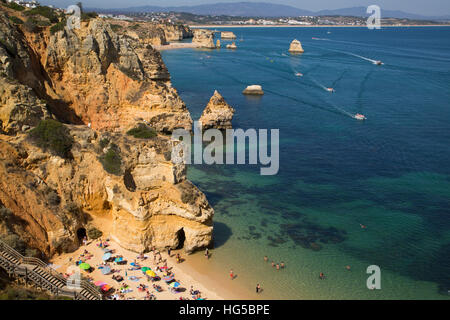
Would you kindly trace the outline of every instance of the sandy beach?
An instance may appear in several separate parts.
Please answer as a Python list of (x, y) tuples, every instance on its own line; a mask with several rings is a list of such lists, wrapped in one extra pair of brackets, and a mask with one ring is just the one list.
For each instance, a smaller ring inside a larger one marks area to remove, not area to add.
[(155, 49), (159, 51), (168, 50), (178, 49), (189, 48), (198, 48), (199, 46), (198, 44), (190, 42), (182, 42), (178, 43), (174, 42), (176, 43), (169, 43), (168, 45), (164, 45), (156, 46), (158, 45), (153, 46), (154, 48)]
[[(114, 263), (109, 263), (111, 269), (115, 271), (107, 275), (102, 274), (98, 267), (103, 263), (102, 259), (104, 252), (101, 248), (97, 246), (98, 241), (91, 241), (85, 246), (81, 246), (75, 252), (58, 256), (51, 260), (52, 265), (58, 272), (65, 273), (75, 265), (75, 261), (86, 251), (90, 253), (84, 256), (93, 255), (84, 261), (92, 266), (94, 270), (89, 273), (82, 271), (84, 275), (92, 279), (93, 282), (100, 281), (104, 282), (113, 288), (117, 290), (125, 283), (130, 287), (131, 292), (123, 294), (126, 300), (142, 300), (146, 295), (145, 291), (140, 291), (136, 288), (141, 284), (148, 286), (149, 292), (155, 295), (156, 299), (165, 300), (179, 300), (180, 298), (193, 300), (189, 293), (191, 286), (196, 290), (201, 291), (201, 298), (211, 300), (221, 300), (225, 298), (208, 288), (208, 286), (196, 280), (185, 270), (186, 260), (177, 265), (176, 258), (177, 252), (171, 251), (171, 257), (165, 252), (160, 253), (163, 261), (167, 259), (167, 263), (168, 269), (175, 275), (175, 280), (181, 284), (179, 292), (175, 293), (171, 292), (169, 286), (162, 280), (153, 282), (161, 286), (163, 292), (157, 292), (152, 287), (152, 282), (149, 282), (141, 270), (132, 270), (130, 263), (135, 262), (141, 267), (149, 267), (154, 271), (162, 278), (164, 273), (156, 271), (158, 265), (153, 258), (153, 253), (149, 253), (145, 254), (146, 260), (141, 260), (137, 259), (138, 254), (121, 248), (118, 244), (113, 241), (108, 241), (109, 244), (108, 249), (113, 250), (113, 256), (121, 255), (126, 263), (121, 265)], [(122, 276), (125, 279), (119, 283), (112, 279), (113, 274)], [(161, 268), (165, 263), (158, 263)], [(182, 255), (183, 260), (187, 258)]]
[[(211, 270), (208, 266), (209, 261), (201, 251), (191, 255), (187, 255), (181, 250), (172, 250), (170, 258), (167, 251), (161, 253), (162, 261), (167, 261), (168, 269), (174, 274), (175, 280), (181, 284), (179, 292), (175, 293), (171, 291), (167, 284), (162, 280), (153, 282), (157, 285), (161, 285), (163, 292), (156, 292), (141, 270), (131, 270), (131, 263), (135, 262), (141, 267), (149, 267), (162, 278), (165, 274), (157, 271), (157, 266), (162, 267), (165, 262), (157, 263), (158, 257), (155, 262), (152, 252), (145, 254), (146, 260), (137, 259), (138, 254), (120, 247), (116, 242), (109, 240), (107, 248), (113, 250), (113, 257), (119, 255), (128, 263), (121, 265), (109, 262), (109, 266), (116, 272), (106, 275), (102, 274), (100, 268), (104, 251), (97, 245), (100, 241), (92, 240), (85, 246), (80, 246), (75, 252), (55, 256), (50, 262), (57, 271), (63, 274), (74, 269), (75, 263), (86, 250), (89, 254), (83, 255), (89, 258), (85, 260), (94, 270), (89, 273), (82, 271), (82, 273), (94, 282), (102, 281), (118, 291), (122, 284), (126, 283), (132, 291), (123, 295), (126, 300), (144, 300), (147, 292), (136, 289), (141, 284), (148, 286), (149, 292), (155, 296), (157, 300), (165, 300), (194, 299), (190, 294), (190, 288), (201, 291), (201, 299), (213, 300), (258, 299), (264, 298), (243, 287), (238, 281), (230, 281), (228, 274), (218, 274), (216, 270)], [(112, 275), (120, 275), (125, 279), (119, 283), (112, 279)], [(182, 262), (178, 264), (175, 259), (178, 252), (182, 256)]]

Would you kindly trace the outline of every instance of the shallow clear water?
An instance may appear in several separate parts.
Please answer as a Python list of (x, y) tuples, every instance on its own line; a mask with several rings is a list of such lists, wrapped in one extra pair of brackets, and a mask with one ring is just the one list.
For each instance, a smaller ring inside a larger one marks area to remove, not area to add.
[[(233, 128), (280, 128), (280, 172), (274, 176), (259, 176), (259, 166), (231, 165), (201, 166), (192, 164), (188, 170), (189, 179), (202, 189), (215, 209), (215, 249), (212, 263), (226, 273), (231, 266), (238, 273), (240, 282), (252, 288), (257, 281), (263, 285), (266, 295), (274, 298), (365, 299), (449, 299), (450, 285), (450, 28), (431, 27), (427, 28), (388, 28), (373, 31), (362, 28), (232, 28), (236, 35), (244, 38), (235, 52), (225, 49), (212, 51), (185, 49), (163, 52), (163, 58), (172, 76), (172, 81), (190, 110), (194, 120), (198, 118), (216, 88), (236, 110)], [(366, 267), (377, 264), (381, 269), (381, 290), (368, 290), (366, 286)], [(240, 93), (249, 84), (261, 84), (266, 94), (260, 98), (248, 98)], [(295, 37), (302, 42), (306, 53), (296, 56), (288, 55), (287, 48)], [(276, 262), (284, 261), (288, 268), (277, 272), (263, 262), (263, 255)], [(369, 119), (363, 122), (350, 117), (357, 112), (362, 113)], [(383, 61), (386, 65), (376, 66), (364, 58)], [(322, 87), (332, 87), (337, 91), (332, 95)], [(318, 272), (324, 272), (328, 279), (319, 280)], [(304, 77), (295, 77), (296, 72), (304, 73)]]

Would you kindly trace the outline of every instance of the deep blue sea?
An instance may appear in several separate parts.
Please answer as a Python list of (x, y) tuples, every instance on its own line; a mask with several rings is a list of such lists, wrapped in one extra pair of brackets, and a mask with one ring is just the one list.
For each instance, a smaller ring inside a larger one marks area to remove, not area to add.
[[(257, 282), (263, 285), (265, 297), (295, 299), (450, 299), (450, 27), (412, 27), (375, 30), (360, 28), (230, 28), (237, 36), (237, 50), (209, 50), (187, 49), (163, 51), (163, 58), (171, 74), (173, 85), (187, 105), (194, 120), (198, 119), (214, 91), (218, 90), (236, 110), (233, 128), (280, 129), (280, 170), (276, 176), (261, 176), (256, 165), (189, 165), (188, 176), (207, 196), (215, 211), (214, 249), (210, 267), (227, 272), (231, 267), (240, 276), (236, 279), (242, 285), (253, 289)], [(381, 290), (369, 290), (366, 286), (368, 265), (378, 265), (381, 270)], [(259, 98), (243, 96), (242, 89), (251, 84), (261, 84), (266, 94)], [(305, 53), (291, 56), (287, 51), (293, 38), (301, 40)], [(286, 263), (285, 270), (276, 271), (270, 265), (270, 261)], [(359, 121), (352, 118), (355, 113), (365, 114), (367, 121)], [(384, 66), (374, 65), (369, 59), (384, 61)], [(335, 93), (326, 92), (325, 87), (334, 87)], [(263, 263), (264, 254), (269, 257), (269, 263)], [(326, 280), (319, 279), (320, 271), (325, 274)]]

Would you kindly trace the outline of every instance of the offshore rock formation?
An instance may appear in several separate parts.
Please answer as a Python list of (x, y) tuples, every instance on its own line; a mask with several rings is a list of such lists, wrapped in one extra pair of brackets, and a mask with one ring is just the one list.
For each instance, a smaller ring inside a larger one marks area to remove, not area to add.
[(233, 32), (229, 31), (225, 31), (221, 32), (221, 38), (224, 39), (236, 39), (236, 35)]
[[(70, 125), (69, 129), (74, 141), (71, 151), (72, 159), (63, 159), (41, 150), (28, 141), (23, 133), (14, 137), (0, 136), (0, 201), (25, 223), (31, 246), (47, 253), (59, 251), (61, 246), (75, 248), (78, 242), (76, 233), (78, 229), (94, 225), (101, 230), (109, 231), (109, 235), (125, 248), (138, 252), (154, 246), (159, 248), (183, 246), (187, 252), (210, 245), (212, 237), (212, 219), (214, 211), (208, 203), (204, 194), (187, 180), (185, 166), (181, 164), (174, 165), (170, 160), (171, 143), (169, 138), (159, 136), (148, 140), (132, 138), (118, 134), (106, 134), (100, 135), (85, 126), (76, 126)], [(99, 159), (114, 145), (122, 161), (119, 175), (110, 174), (105, 171)], [(102, 140), (111, 141), (104, 145), (100, 145)]]
[(290, 45), (289, 52), (294, 53), (303, 53), (304, 51), (302, 47), (301, 42), (296, 39), (294, 39), (291, 43)]
[(194, 30), (194, 36), (192, 42), (199, 45), (199, 47), (204, 48), (213, 49), (217, 47), (214, 44), (214, 31), (205, 29), (198, 29)]
[(202, 122), (202, 126), (204, 130), (211, 128), (222, 129), (232, 129), (232, 121), (233, 115), (235, 111), (225, 100), (220, 93), (216, 90), (210, 100), (203, 112), (199, 120)]
[(245, 90), (244, 88), (243, 94), (250, 95), (263, 95), (264, 93), (261, 86), (259, 85), (249, 85), (251, 86), (247, 86)]
[(145, 44), (149, 44), (157, 46), (166, 45), (172, 41), (180, 41), (184, 39), (193, 37), (193, 33), (189, 27), (184, 25), (168, 23), (137, 22), (120, 21), (116, 21), (111, 24), (119, 34), (127, 35), (140, 41)]
[(160, 24), (159, 27), (164, 30), (166, 39), (168, 42), (173, 41), (180, 41), (187, 38), (191, 38), (193, 37), (193, 33), (191, 29), (187, 26), (186, 26), (179, 24), (171, 24), (167, 23), (165, 24)]
[(237, 47), (235, 43), (236, 42), (232, 42), (232, 44), (228, 44), (226, 47), (226, 48), (231, 49), (237, 49)]

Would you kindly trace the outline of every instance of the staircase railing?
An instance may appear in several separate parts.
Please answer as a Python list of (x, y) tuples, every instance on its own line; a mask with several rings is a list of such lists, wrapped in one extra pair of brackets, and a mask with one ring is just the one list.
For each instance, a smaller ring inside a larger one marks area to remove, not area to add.
[[(8, 273), (12, 273), (16, 276), (25, 276), (39, 286), (50, 291), (54, 294), (72, 296), (76, 299), (80, 299), (87, 298), (75, 290), (60, 288), (43, 277), (38, 273), (33, 270), (26, 267), (26, 265), (38, 266), (45, 272), (65, 285), (67, 284), (67, 280), (60, 274), (40, 259), (32, 257), (25, 257), (4, 242), (0, 240), (0, 252), (6, 252), (18, 261), (13, 263), (12, 259), (8, 259), (7, 257), (0, 255), (0, 266), (4, 268)], [(96, 298), (100, 300), (102, 299), (102, 295), (96, 287), (86, 280), (81, 280), (79, 283), (80, 288), (85, 290)]]

